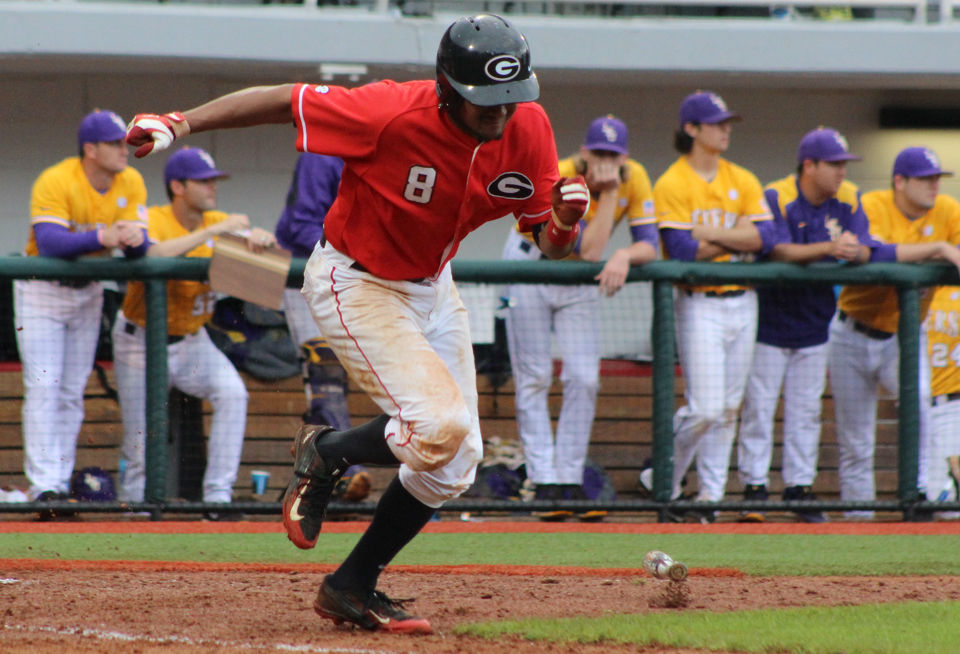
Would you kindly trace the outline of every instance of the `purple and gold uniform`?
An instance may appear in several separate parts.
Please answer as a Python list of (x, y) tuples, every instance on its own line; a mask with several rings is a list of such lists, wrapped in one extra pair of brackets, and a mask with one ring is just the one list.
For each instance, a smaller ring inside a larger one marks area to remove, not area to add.
[[(504, 288), (511, 307), (506, 317), (507, 341), (514, 375), (518, 431), (523, 444), (528, 478), (536, 485), (541, 498), (555, 492), (571, 494), (570, 488), (580, 488), (594, 419), (599, 382), (600, 346), (600, 296), (596, 285), (514, 284)], [(628, 221), (632, 242), (647, 242), (656, 252), (657, 234), (651, 184), (645, 168), (635, 160), (625, 159), (622, 165), (610, 230), (604, 237), (608, 238), (621, 222)], [(593, 120), (586, 133), (582, 149), (601, 151), (614, 158), (627, 156), (627, 127), (621, 120), (608, 116)], [(554, 375), (551, 339), (542, 335), (550, 332), (579, 335), (572, 339), (555, 339), (562, 363), (563, 399), (554, 435), (546, 397)], [(519, 224), (508, 236), (503, 252), (504, 260), (526, 260), (543, 258), (530, 232), (522, 232)], [(578, 156), (560, 160), (558, 166), (561, 177), (570, 178), (584, 173), (588, 164)], [(581, 239), (589, 224), (596, 220), (600, 195), (594, 192), (589, 208), (581, 221)], [(565, 260), (580, 260), (580, 242)], [(569, 513), (556, 512), (542, 516), (546, 519), (563, 518)]]
[[(93, 365), (102, 317), (103, 287), (99, 282), (76, 280), (14, 280), (14, 308), (17, 343), (23, 368), (24, 392), (23, 421), (25, 474), (29, 482), (31, 497), (65, 498), (75, 461), (76, 441), (84, 416), (83, 392)], [(146, 189), (141, 174), (125, 165), (124, 122), (111, 111), (94, 111), (83, 119), (78, 130), (78, 146), (87, 156), (89, 143), (96, 147), (96, 155), (87, 160), (72, 156), (42, 171), (33, 185), (30, 203), (31, 228), (24, 252), (29, 256), (47, 256), (71, 259), (81, 256), (110, 256), (110, 251), (101, 244), (101, 232), (119, 221), (129, 221), (145, 228)], [(142, 256), (145, 246), (123, 248), (127, 257)], [(93, 187), (91, 180), (110, 183), (103, 193)]]
[[(203, 502), (230, 503), (239, 466), (245, 429), (248, 394), (242, 379), (231, 362), (212, 341), (203, 326), (212, 315), (217, 297), (208, 283), (194, 280), (172, 280), (167, 282), (167, 357), (168, 385), (193, 396), (207, 400), (213, 406), (206, 451), (207, 461), (202, 484)], [(144, 501), (146, 474), (146, 334), (146, 301), (144, 283), (131, 282), (112, 330), (115, 372), (124, 428), (122, 453), (127, 469), (120, 480), (118, 496), (121, 501)], [(215, 210), (204, 210), (194, 230), (188, 230), (176, 215), (183, 208), (183, 216), (192, 209), (187, 200), (175, 195), (172, 204), (149, 208), (148, 234), (153, 244), (185, 238), (190, 242), (190, 234), (203, 230), (208, 234), (221, 231), (208, 229), (229, 219), (227, 213)], [(209, 154), (197, 148), (183, 148), (169, 158), (164, 171), (166, 186), (170, 189), (172, 181), (206, 183), (226, 176), (218, 170)], [(187, 257), (210, 257), (213, 252), (213, 237), (183, 253)]]
[[(92, 187), (86, 177), (79, 157), (70, 157), (45, 170), (36, 181), (32, 190), (30, 207), (32, 227), (45, 224), (55, 224), (77, 233), (93, 232), (107, 227), (120, 220), (139, 222), (146, 228), (145, 206), (147, 193), (143, 179), (139, 172), (129, 167), (116, 175), (108, 191), (102, 194)], [(34, 230), (31, 228), (25, 250), (28, 256), (40, 255)], [(100, 249), (94, 253), (98, 256), (109, 256), (108, 249)]]
[[(678, 352), (686, 384), (686, 403), (675, 414), (673, 497), (679, 497), (682, 479), (696, 456), (699, 485), (698, 500), (719, 502), (725, 494), (729, 462), (736, 422), (750, 368), (756, 336), (756, 296), (753, 290), (740, 285), (678, 285), (679, 293), (675, 305)], [(690, 232), (698, 225), (732, 229), (743, 216), (749, 218), (760, 233), (764, 251), (773, 245), (773, 221), (759, 181), (753, 173), (720, 157), (715, 176), (708, 182), (691, 167), (686, 156), (682, 156), (655, 182), (654, 197), (664, 258), (686, 261), (695, 261), (699, 242)], [(745, 254), (723, 254), (712, 259), (717, 262), (752, 261), (755, 253)], [(699, 93), (688, 97), (684, 104), (701, 101), (705, 96), (716, 109), (723, 108), (709, 95)], [(681, 124), (694, 121), (685, 118), (681, 107)]]
[[(898, 300), (895, 288), (857, 285), (845, 287), (838, 298), (839, 311), (830, 328), (830, 376), (834, 399), (839, 450), (838, 467), (842, 500), (875, 500), (874, 458), (878, 385), (893, 394), (899, 393), (899, 346), (896, 336), (899, 318)], [(912, 221), (897, 208), (893, 189), (869, 192), (863, 195), (863, 206), (870, 223), (870, 233), (875, 240), (892, 244), (913, 244), (943, 241), (960, 244), (960, 203), (946, 195), (937, 195), (933, 207)], [(926, 334), (921, 330), (921, 353), (919, 365), (920, 425), (920, 442), (918, 488), (926, 492), (931, 454), (938, 448), (931, 440), (930, 417), (930, 362), (926, 354)], [(894, 175), (908, 179), (950, 174), (939, 169), (939, 164), (931, 151), (918, 148), (907, 148), (899, 154), (894, 165)], [(921, 296), (921, 316), (926, 314), (933, 294), (928, 291)], [(852, 513), (850, 517), (869, 517), (869, 514)], [(940, 488), (930, 487), (933, 493)]]
[(931, 386), (932, 406), (930, 410), (931, 454), (929, 460), (928, 477), (929, 499), (957, 501), (957, 480), (951, 476), (947, 457), (960, 455), (960, 287), (949, 286), (937, 288), (933, 295), (925, 323), (931, 372)]
[[(212, 315), (216, 298), (208, 283), (190, 280), (172, 280), (167, 283), (167, 293), (168, 335), (183, 336), (196, 333), (209, 319)], [(170, 205), (149, 208), (149, 235), (152, 242), (165, 241), (185, 236), (189, 233), (176, 218)], [(122, 309), (127, 319), (141, 328), (146, 324), (145, 288), (143, 282), (130, 282)], [(203, 212), (203, 222), (198, 229), (219, 223), (227, 218), (227, 213), (213, 210)], [(183, 256), (209, 258), (213, 253), (212, 242), (206, 242), (189, 251)]]
[[(894, 244), (925, 243), (940, 241), (960, 244), (960, 204), (950, 196), (938, 195), (934, 207), (917, 220), (911, 220), (902, 214), (895, 204), (892, 189), (872, 191), (863, 195), (864, 210), (869, 218), (871, 236), (880, 242)], [(897, 333), (899, 317), (899, 306), (895, 287), (853, 285), (844, 287), (839, 299), (839, 308), (853, 319), (870, 328), (891, 334)], [(924, 316), (932, 297), (931, 293), (925, 293), (921, 301), (921, 311)]]
[[(860, 243), (871, 247), (871, 262), (890, 262), (896, 259), (895, 246), (874, 241), (869, 232), (869, 223), (860, 202), (860, 193), (854, 184), (844, 180), (836, 196), (816, 207), (810, 204), (799, 191), (797, 177), (792, 175), (767, 186), (765, 193), (774, 218), (778, 242), (797, 243), (815, 243), (835, 240), (842, 232), (847, 231), (856, 235)], [(836, 293), (831, 285), (809, 286), (767, 286), (757, 288), (759, 313), (757, 341), (778, 347), (801, 348), (828, 342), (829, 324), (836, 310)], [(828, 256), (824, 261), (836, 261)]]
[[(766, 247), (772, 237), (772, 217), (763, 194), (762, 187), (754, 174), (739, 166), (721, 158), (716, 175), (711, 181), (707, 181), (694, 171), (685, 157), (680, 157), (657, 181), (653, 191), (664, 258), (691, 261), (695, 260), (698, 242), (689, 234), (696, 224), (717, 227), (733, 227), (741, 216), (747, 216), (760, 231)], [(747, 288), (735, 285), (684, 287), (690, 290), (705, 292), (722, 292)], [(752, 255), (723, 254), (711, 260), (717, 262), (752, 260)]]

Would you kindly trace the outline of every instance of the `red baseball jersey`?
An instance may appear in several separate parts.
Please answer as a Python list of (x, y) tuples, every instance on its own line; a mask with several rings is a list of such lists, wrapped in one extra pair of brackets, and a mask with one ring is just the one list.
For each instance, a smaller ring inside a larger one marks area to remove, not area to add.
[(551, 186), (559, 177), (554, 136), (545, 111), (536, 103), (520, 103), (500, 139), (481, 143), (459, 129), (439, 107), (433, 80), (402, 83), (383, 81), (352, 89), (325, 85), (295, 85), (292, 94), (293, 117), (298, 130), (298, 150), (338, 156), (345, 161), (338, 197), (325, 218), (325, 237), (336, 248), (381, 278), (396, 280), (435, 276), (455, 254), (463, 238), (484, 223), (510, 215), (526, 230), (551, 217)]

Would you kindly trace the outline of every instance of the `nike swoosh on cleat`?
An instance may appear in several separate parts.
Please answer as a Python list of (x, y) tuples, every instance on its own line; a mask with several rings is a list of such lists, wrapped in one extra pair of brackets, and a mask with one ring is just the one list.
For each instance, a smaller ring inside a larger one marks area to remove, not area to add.
[(385, 625), (389, 623), (390, 619), (379, 616), (378, 614), (371, 610), (372, 611), (368, 611), (368, 614), (378, 621), (381, 624)]
[(291, 521), (301, 521), (303, 517), (298, 511), (302, 496), (307, 486), (302, 484), (298, 490), (297, 495), (292, 504), (288, 516)]

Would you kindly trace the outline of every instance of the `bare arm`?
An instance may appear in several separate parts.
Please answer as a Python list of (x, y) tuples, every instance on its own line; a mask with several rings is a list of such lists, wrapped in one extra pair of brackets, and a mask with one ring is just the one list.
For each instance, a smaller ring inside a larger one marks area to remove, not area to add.
[(870, 252), (868, 247), (860, 245), (855, 234), (845, 230), (835, 241), (826, 241), (814, 243), (780, 243), (774, 246), (770, 253), (770, 260), (805, 264), (821, 260), (825, 257), (830, 256), (842, 261), (865, 262), (869, 259)]
[(607, 245), (613, 230), (617, 196), (617, 188), (601, 192), (596, 202), (596, 209), (592, 220), (586, 224), (581, 237), (580, 254), (582, 260), (595, 262), (600, 260)]
[(147, 257), (175, 257), (186, 253), (210, 239), (225, 232), (249, 228), (249, 218), (242, 214), (230, 214), (228, 218), (218, 223), (191, 232), (184, 236), (155, 243), (147, 250)]
[(944, 240), (930, 243), (896, 244), (897, 262), (947, 261), (960, 269), (960, 249)]
[[(695, 225), (691, 233), (692, 237), (700, 241), (702, 246), (705, 242), (722, 249), (710, 257), (729, 252), (758, 252), (762, 247), (762, 242), (759, 232), (749, 219), (744, 216), (740, 216), (733, 228), (716, 227), (701, 225)], [(701, 257), (702, 247), (698, 250), (697, 257), (698, 261), (709, 257)]]
[(618, 249), (607, 262), (599, 274), (595, 277), (600, 283), (601, 291), (608, 296), (612, 296), (624, 285), (631, 266), (644, 264), (656, 258), (656, 251), (650, 243), (643, 241), (638, 241), (625, 248)]
[(290, 101), (293, 85), (285, 84), (276, 86), (251, 87), (225, 95), (192, 109), (183, 112), (192, 133), (224, 128), (237, 128), (265, 124), (292, 123), (291, 105)]

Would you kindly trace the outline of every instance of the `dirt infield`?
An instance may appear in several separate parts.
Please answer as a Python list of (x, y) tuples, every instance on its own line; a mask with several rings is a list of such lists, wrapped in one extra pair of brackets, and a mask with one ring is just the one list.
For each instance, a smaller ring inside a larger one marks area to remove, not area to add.
[[(0, 652), (143, 652), (188, 653), (281, 651), (386, 654), (401, 652), (495, 654), (575, 652), (588, 654), (633, 652), (681, 654), (684, 650), (603, 645), (560, 646), (510, 639), (493, 642), (452, 634), (458, 624), (509, 618), (630, 613), (640, 614), (682, 611), (721, 611), (818, 605), (847, 605), (880, 602), (960, 600), (960, 578), (951, 576), (923, 577), (747, 577), (734, 570), (692, 569), (685, 594), (671, 593), (669, 583), (649, 578), (636, 570), (597, 570), (524, 566), (391, 567), (381, 578), (383, 589), (393, 597), (416, 597), (410, 611), (430, 618), (437, 633), (426, 637), (392, 636), (337, 627), (315, 615), (311, 605), (319, 581), (330, 565), (263, 565), (112, 561), (108, 562), (10, 559), (0, 561)], [(122, 530), (276, 531), (278, 524), (138, 523), (122, 525)], [(111, 531), (116, 523), (23, 523), (17, 531)], [(897, 533), (927, 533), (928, 525), (908, 525)], [(861, 534), (886, 529), (887, 525), (857, 525)], [(331, 529), (358, 530), (364, 525), (331, 525)], [(596, 530), (622, 528), (616, 525), (595, 525)], [(531, 523), (526, 531), (541, 529)], [(955, 524), (946, 530), (956, 534)]]

